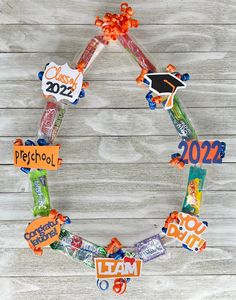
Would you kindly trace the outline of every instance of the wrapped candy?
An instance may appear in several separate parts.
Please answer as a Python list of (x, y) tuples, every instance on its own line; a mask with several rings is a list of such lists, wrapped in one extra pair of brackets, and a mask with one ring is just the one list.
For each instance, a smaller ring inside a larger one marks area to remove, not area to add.
[(206, 170), (196, 166), (191, 166), (190, 168), (188, 181), (186, 195), (183, 203), (182, 212), (197, 215), (199, 215), (202, 198), (202, 191), (206, 174)]
[[(159, 71), (158, 70), (151, 61), (151, 60), (141, 47), (137, 43), (133, 37), (129, 33), (124, 35), (119, 35), (118, 39), (122, 45), (137, 63), (138, 63), (142, 70), (140, 76), (138, 76), (136, 80), (138, 84), (142, 83), (144, 80), (144, 75), (148, 72), (154, 73)], [(174, 104), (172, 108), (167, 110), (169, 114), (173, 124), (177, 132), (182, 139), (187, 140), (197, 140), (197, 135), (191, 122), (187, 115), (184, 111), (179, 98), (175, 94), (174, 99)], [(156, 103), (151, 101), (152, 96), (148, 100), (151, 109), (154, 109), (156, 107)], [(166, 101), (162, 101), (161, 103), (163, 107), (165, 107)]]
[(136, 254), (139, 258), (143, 260), (143, 262), (147, 262), (157, 257), (166, 253), (166, 250), (163, 244), (159, 235), (159, 234), (152, 236), (135, 244), (135, 250)]
[(40, 122), (40, 126), (38, 132), (38, 137), (43, 138), (52, 144), (54, 141), (57, 135), (65, 114), (67, 105), (61, 102), (56, 102), (49, 101), (46, 105), (45, 109)]
[(36, 217), (37, 216), (48, 216), (51, 208), (50, 199), (48, 188), (47, 179), (46, 174), (47, 176), (47, 171), (45, 170), (34, 170), (29, 173), (29, 175), (32, 187), (32, 190), (34, 201), (33, 215)]
[[(65, 114), (67, 106), (67, 102), (64, 103), (63, 100), (59, 102), (52, 100), (51, 101), (52, 97), (49, 97), (43, 115), (41, 119), (40, 126), (38, 132), (38, 137), (46, 139), (51, 145), (55, 140), (59, 131), (61, 125)], [(74, 59), (71, 64), (71, 68), (77, 69), (81, 72), (84, 73), (96, 58), (103, 49), (106, 42), (101, 34), (94, 37), (90, 40), (82, 54), (76, 55)], [(88, 86), (88, 82), (84, 82), (82, 85), (82, 89), (80, 92), (79, 97), (73, 104), (77, 104), (79, 98), (83, 98), (85, 94), (84, 88), (85, 90)], [(42, 70), (39, 74), (40, 81), (44, 75)]]
[(92, 268), (95, 268), (94, 258), (99, 257), (106, 257), (107, 253), (105, 249), (93, 243), (88, 241), (77, 235), (73, 234), (70, 232), (64, 229), (62, 229), (60, 235), (60, 241), (54, 243), (49, 246), (54, 250), (58, 250), (74, 259), (75, 260), (83, 261), (84, 263)]
[(103, 35), (96, 35), (98, 36), (94, 36), (88, 43), (82, 54), (76, 54), (71, 64), (72, 67), (76, 68), (79, 66), (81, 66), (83, 68), (83, 72), (87, 71), (87, 70), (92, 63), (102, 51), (105, 45), (109, 43), (105, 40)]
[[(120, 13), (118, 14), (106, 13), (103, 18), (96, 17), (95, 25), (96, 25), (102, 29), (104, 35), (104, 39), (108, 41), (113, 40), (113, 41), (118, 40), (135, 61), (141, 67), (141, 72), (136, 81), (139, 85), (143, 85), (143, 83), (147, 83), (144, 78), (145, 74), (160, 72), (151, 59), (147, 54), (129, 33), (129, 28), (138, 28), (138, 20), (133, 19), (134, 10), (124, 1), (120, 6)], [(175, 96), (175, 105), (171, 108), (167, 110), (176, 129), (181, 138), (185, 140), (192, 140), (197, 139), (196, 133), (189, 119), (181, 106), (180, 100)], [(147, 100), (151, 109), (156, 109), (156, 103), (160, 102), (164, 108), (167, 101), (160, 101), (159, 96), (153, 98), (150, 91), (146, 97)], [(166, 68), (166, 72), (172, 73), (175, 76), (183, 81), (189, 80), (190, 77), (188, 73), (182, 75), (177, 72), (174, 66), (170, 65)]]
[[(196, 140), (198, 139), (196, 132), (190, 120), (184, 111), (182, 107), (180, 99), (175, 94), (174, 99), (174, 103), (172, 108), (167, 110), (174, 126), (175, 126), (177, 132), (182, 139), (187, 141)], [(165, 102), (163, 102), (162, 105), (165, 106)]]
[(126, 33), (118, 36), (118, 39), (120, 43), (136, 62), (137, 62), (141, 69), (143, 69), (154, 72), (157, 72), (157, 70), (153, 63), (151, 62), (151, 58), (146, 54), (144, 49), (142, 49), (140, 45), (138, 45), (136, 41), (130, 34)]

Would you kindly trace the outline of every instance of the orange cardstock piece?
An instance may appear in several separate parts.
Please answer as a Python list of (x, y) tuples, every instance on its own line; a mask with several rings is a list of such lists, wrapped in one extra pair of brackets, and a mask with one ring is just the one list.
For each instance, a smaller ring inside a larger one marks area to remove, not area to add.
[[(198, 163), (201, 164), (203, 163), (203, 160), (206, 154), (206, 149), (202, 149), (202, 144), (206, 141), (198, 141), (198, 143), (200, 147), (200, 157)], [(209, 152), (206, 159), (213, 160), (217, 154), (218, 149), (217, 147), (213, 148), (211, 147)], [(193, 141), (189, 141), (188, 143), (187, 141), (188, 147), (186, 153), (184, 157), (182, 157), (185, 161), (185, 159), (189, 161), (190, 161), (189, 156), (189, 152), (190, 146)], [(192, 157), (195, 158), (198, 156), (197, 148), (196, 147), (192, 147)], [(212, 145), (214, 141), (209, 141), (210, 145)], [(220, 153), (218, 157), (217, 156), (218, 160), (220, 157)]]
[(34, 220), (28, 225), (25, 231), (24, 237), (28, 244), (31, 249), (38, 255), (42, 255), (42, 250), (41, 248), (49, 245), (56, 241), (58, 242), (61, 229), (61, 225), (65, 222), (66, 218), (66, 217), (60, 214), (55, 210), (53, 210), (55, 209), (51, 210), (50, 215), (45, 217), (41, 217)]
[(183, 244), (187, 245), (188, 248), (196, 252), (201, 252), (201, 248), (206, 242), (205, 240), (201, 238), (201, 234), (207, 229), (207, 225), (206, 225), (195, 216), (187, 214), (180, 212), (182, 213), (178, 213), (178, 218), (179, 222), (177, 224), (175, 223), (170, 222), (168, 226), (167, 231), (166, 233), (167, 237), (175, 238), (176, 239)]
[(140, 259), (134, 259), (134, 262), (127, 261), (121, 260), (117, 260), (110, 258), (95, 258), (95, 263), (96, 275), (97, 279), (112, 278), (123, 278), (140, 277), (141, 274), (142, 262)]
[(58, 158), (59, 154), (59, 150), (60, 146), (54, 145), (56, 146), (18, 146), (14, 145), (14, 165), (18, 167), (32, 168), (50, 170), (56, 170), (61, 164), (61, 159)]

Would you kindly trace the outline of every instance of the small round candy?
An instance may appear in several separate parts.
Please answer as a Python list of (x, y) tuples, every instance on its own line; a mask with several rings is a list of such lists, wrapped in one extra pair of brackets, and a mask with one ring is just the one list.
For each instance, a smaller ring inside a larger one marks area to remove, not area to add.
[(27, 168), (21, 167), (20, 170), (27, 174), (29, 173), (31, 169), (29, 168)]
[(44, 146), (48, 145), (48, 143), (45, 139), (41, 138), (37, 140), (38, 145), (40, 146)]
[(186, 244), (182, 244), (182, 247), (190, 251), (192, 251)]
[(113, 291), (117, 294), (122, 295), (126, 290), (127, 282), (125, 278), (117, 278), (114, 280)]
[(178, 161), (180, 161), (178, 157), (174, 157), (176, 158), (172, 158), (169, 162), (170, 164), (174, 166), (180, 162)]
[(32, 141), (28, 139), (28, 140), (25, 141), (25, 146), (35, 146), (35, 143)]
[(152, 102), (155, 102), (156, 104), (160, 104), (164, 101), (163, 100), (162, 96), (155, 96), (157, 97), (153, 97)]
[(151, 110), (155, 110), (156, 108), (156, 103), (151, 101), (148, 101), (149, 107)]
[(183, 161), (179, 161), (177, 164), (177, 167), (182, 170), (184, 168), (185, 164)]
[(88, 89), (89, 85), (89, 82), (83, 82), (82, 85), (83, 90), (84, 89)]
[(79, 250), (77, 249), (81, 248), (83, 242), (81, 237), (75, 235), (72, 237), (71, 244), (71, 249), (74, 251)]
[(146, 95), (145, 97), (147, 101), (149, 101), (154, 97), (152, 95), (152, 91), (149, 91)]
[(220, 153), (220, 157), (222, 160), (225, 156), (225, 153), (223, 152)]
[(169, 215), (174, 219), (178, 218), (178, 211), (174, 211)]
[(179, 154), (181, 153), (175, 153), (171, 155), (171, 159), (182, 156)]
[(121, 254), (123, 253), (117, 252), (116, 252), (114, 256), (114, 259), (117, 260), (121, 259), (125, 256)]
[(221, 142), (221, 147), (220, 158), (224, 158), (225, 156), (226, 147), (226, 143), (225, 142)]
[(101, 280), (97, 279), (97, 287), (103, 291), (107, 290), (109, 286), (109, 285), (108, 281), (104, 280), (100, 281)]
[(176, 67), (174, 65), (170, 64), (166, 67), (166, 72), (172, 73), (176, 71)]
[(167, 228), (163, 227), (162, 228), (162, 232), (165, 233), (167, 232)]
[(182, 75), (180, 73), (176, 73), (176, 75), (175, 76), (179, 79), (181, 79)]
[(33, 250), (36, 255), (41, 256), (42, 256), (43, 252), (42, 248), (36, 248)]
[(79, 98), (81, 98), (85, 97), (85, 90), (83, 89), (81, 89), (79, 96)]
[(107, 253), (105, 249), (101, 247), (99, 247), (98, 250), (103, 256), (106, 256)]
[(129, 258), (135, 257), (135, 253), (133, 252), (126, 251), (124, 254), (126, 255), (124, 256), (131, 257)]
[(121, 249), (120, 248), (117, 252), (120, 254), (121, 258), (123, 258), (125, 256), (125, 252)]
[(19, 138), (17, 139), (16, 140), (14, 143), (15, 146), (22, 146), (23, 144), (23, 143), (22, 139)]
[(77, 105), (79, 101), (79, 99), (77, 99), (71, 104), (76, 105)]
[(70, 218), (67, 216), (65, 222), (65, 224), (70, 224), (71, 222)]
[(38, 73), (38, 77), (41, 82), (44, 74), (44, 73), (45, 72), (41, 71)]
[(221, 147), (224, 151), (226, 148), (226, 143), (225, 142), (221, 142)]
[(190, 75), (187, 73), (186, 73), (182, 75), (181, 78), (182, 81), (186, 81), (190, 80)]
[(95, 25), (99, 27), (101, 27), (102, 26), (104, 22), (100, 19), (99, 18), (98, 16), (97, 19), (95, 21)]

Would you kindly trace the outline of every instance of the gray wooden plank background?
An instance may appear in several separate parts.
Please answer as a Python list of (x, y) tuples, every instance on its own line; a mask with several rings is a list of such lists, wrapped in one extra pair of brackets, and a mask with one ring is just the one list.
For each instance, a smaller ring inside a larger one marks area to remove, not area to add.
[[(176, 148), (179, 140), (166, 112), (162, 110), (151, 111), (147, 108), (143, 90), (138, 88), (134, 82), (139, 70), (122, 48), (115, 43), (107, 47), (85, 76), (91, 82), (86, 97), (79, 105), (68, 110), (57, 141), (62, 144), (60, 155), (65, 162), (58, 171), (49, 173), (49, 188), (53, 206), (72, 218), (71, 230), (101, 245), (106, 245), (112, 236), (118, 236), (128, 249), (136, 242), (160, 231), (165, 217), (170, 211), (179, 209), (184, 196), (188, 173), (188, 167), (182, 171), (170, 167), (167, 162), (171, 154)], [(190, 72), (191, 79), (186, 90), (179, 93), (201, 139), (219, 138), (227, 143), (227, 155), (222, 165), (207, 166), (207, 175), (201, 213), (201, 217), (209, 221), (209, 228), (205, 235), (209, 246), (201, 255), (194, 255), (173, 244), (168, 245), (168, 254), (144, 265), (142, 279), (132, 280), (123, 299), (172, 299), (174, 294), (180, 299), (236, 299), (236, 226), (236, 188), (236, 107), (234, 99), (236, 95), (236, 0), (202, 0), (166, 0), (135, 0), (130, 3), (136, 11), (135, 17), (140, 20), (140, 27), (132, 33), (152, 55), (159, 67), (164, 67), (169, 63), (175, 64), (180, 72)], [(76, 299), (117, 299), (111, 292), (101, 293), (95, 285), (94, 271), (47, 248), (42, 258), (35, 257), (22, 238), (27, 222), (32, 219), (32, 195), (28, 178), (12, 165), (12, 143), (16, 137), (34, 138), (45, 102), (42, 96), (37, 74), (49, 60), (58, 63), (70, 62), (76, 53), (81, 51), (89, 39), (99, 31), (93, 24), (96, 15), (102, 16), (106, 10), (117, 11), (120, 1), (56, 0), (0, 0), (0, 186), (0, 283), (1, 299), (65, 299), (69, 297)]]

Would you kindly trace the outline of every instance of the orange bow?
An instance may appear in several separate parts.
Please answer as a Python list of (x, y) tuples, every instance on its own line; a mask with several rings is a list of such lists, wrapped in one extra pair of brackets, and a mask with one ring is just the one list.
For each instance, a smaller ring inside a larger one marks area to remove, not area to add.
[(115, 41), (119, 35), (125, 34), (128, 32), (129, 28), (137, 28), (138, 26), (138, 20), (133, 19), (131, 18), (134, 13), (134, 11), (126, 2), (122, 2), (124, 3), (121, 3), (120, 8), (121, 13), (119, 14), (114, 14), (107, 12), (101, 20), (97, 15), (95, 22), (95, 25), (99, 27), (103, 30), (104, 36), (107, 40), (113, 40)]

